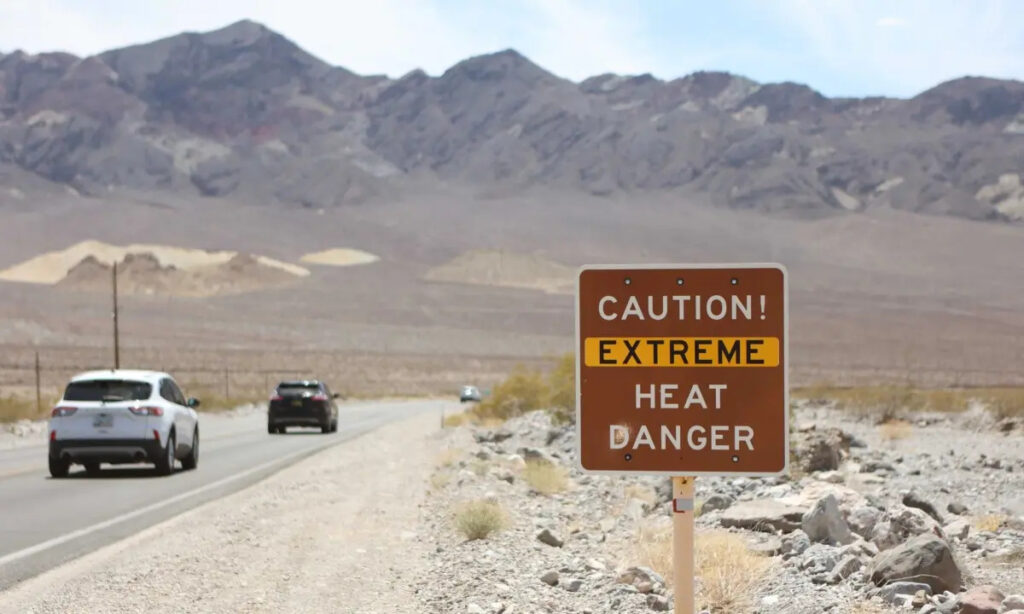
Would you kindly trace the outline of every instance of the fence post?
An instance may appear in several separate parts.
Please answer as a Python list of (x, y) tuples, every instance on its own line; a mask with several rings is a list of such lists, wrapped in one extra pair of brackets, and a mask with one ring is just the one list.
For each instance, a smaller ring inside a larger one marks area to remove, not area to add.
[(42, 416), (41, 390), (41, 372), (39, 354), (37, 350), (35, 353), (34, 369), (35, 373), (35, 387), (37, 416)]

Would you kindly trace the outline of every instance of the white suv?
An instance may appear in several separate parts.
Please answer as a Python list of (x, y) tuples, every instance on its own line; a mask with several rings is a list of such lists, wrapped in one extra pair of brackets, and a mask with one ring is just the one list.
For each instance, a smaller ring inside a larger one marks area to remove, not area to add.
[(72, 378), (58, 404), (52, 411), (49, 426), (49, 471), (54, 478), (67, 477), (71, 463), (81, 463), (89, 474), (98, 472), (101, 463), (117, 464), (146, 462), (155, 464), (158, 474), (167, 475), (173, 471), (176, 460), (180, 460), (184, 469), (194, 469), (198, 464), (199, 446), (198, 416), (194, 409), (200, 402), (193, 398), (186, 399), (171, 376), (161, 372), (125, 370), (108, 370), (82, 373)]

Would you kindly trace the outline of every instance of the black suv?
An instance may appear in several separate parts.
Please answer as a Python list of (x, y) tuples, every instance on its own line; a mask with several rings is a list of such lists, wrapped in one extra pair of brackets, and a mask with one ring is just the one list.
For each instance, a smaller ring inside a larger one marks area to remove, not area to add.
[(334, 400), (340, 398), (338, 394), (332, 393), (326, 384), (317, 380), (301, 380), (299, 381), (284, 381), (279, 384), (270, 400), (268, 410), (268, 433), (285, 433), (287, 426), (319, 426), (323, 433), (336, 432), (338, 425), (338, 410)]

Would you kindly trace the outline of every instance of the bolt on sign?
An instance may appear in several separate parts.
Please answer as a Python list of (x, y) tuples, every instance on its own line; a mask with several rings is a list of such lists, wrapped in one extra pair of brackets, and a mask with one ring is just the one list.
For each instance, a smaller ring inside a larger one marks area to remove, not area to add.
[(698, 476), (703, 475), (771, 475), (785, 472), (788, 458), (787, 289), (785, 268), (774, 264), (731, 264), (727, 265), (595, 266), (580, 270), (577, 289), (577, 421), (580, 465), (584, 471)]

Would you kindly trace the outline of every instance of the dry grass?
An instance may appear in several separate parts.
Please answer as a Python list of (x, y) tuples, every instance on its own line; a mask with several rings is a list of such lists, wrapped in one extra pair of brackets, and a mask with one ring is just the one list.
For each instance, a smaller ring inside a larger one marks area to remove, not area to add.
[(471, 421), (471, 415), (466, 412), (462, 412), (458, 413), (445, 415), (443, 421), (443, 426), (446, 428), (455, 428), (466, 424)]
[(437, 467), (447, 468), (452, 466), (459, 462), (464, 457), (464, 451), (457, 448), (444, 448), (439, 453), (435, 460)]
[(871, 601), (866, 601), (855, 604), (847, 610), (845, 610), (845, 614), (887, 614), (895, 610), (888, 608), (882, 604)]
[(972, 525), (976, 530), (981, 531), (995, 532), (1000, 529), (1007, 520), (1007, 516), (1000, 514), (992, 514), (972, 518)]
[(879, 436), (886, 441), (892, 441), (906, 439), (912, 435), (913, 431), (913, 426), (908, 421), (904, 420), (894, 419), (883, 423), (878, 426)]
[[(756, 593), (766, 579), (774, 564), (773, 559), (751, 553), (741, 536), (722, 531), (714, 531), (697, 535), (695, 565), (698, 582), (697, 604), (699, 609), (707, 609), (716, 614), (752, 611)], [(664, 577), (671, 586), (673, 579), (672, 526), (664, 525), (655, 527), (642, 525), (638, 534), (636, 554), (640, 563), (653, 569)]]
[(643, 501), (653, 506), (653, 505), (657, 503), (657, 496), (653, 488), (644, 485), (636, 484), (630, 484), (624, 488), (624, 496), (627, 500), (633, 498)]
[(452, 476), (447, 472), (435, 472), (430, 476), (429, 481), (431, 489), (437, 491), (444, 489), (451, 482)]
[(568, 487), (568, 472), (562, 467), (546, 461), (529, 460), (526, 464), (523, 474), (525, 480), (532, 490), (545, 495), (550, 495), (565, 491)]
[(21, 420), (36, 420), (48, 417), (50, 410), (54, 407), (55, 399), (43, 399), (41, 407), (37, 408), (36, 402), (34, 398), (24, 398), (16, 396), (4, 396), (0, 398), (0, 423), (9, 422), (13, 422)]
[(547, 409), (556, 423), (568, 423), (574, 418), (576, 405), (575, 386), (575, 360), (573, 354), (566, 354), (559, 359), (552, 370), (546, 375), (539, 370), (517, 367), (506, 379), (495, 386), (491, 394), (480, 403), (467, 412), (476, 423), (496, 420), (500, 422), (539, 409)]
[(755, 595), (766, 579), (774, 564), (773, 559), (751, 553), (741, 536), (722, 531), (716, 531), (697, 536), (696, 553), (696, 572), (699, 579), (698, 606), (714, 613), (752, 612)]
[(454, 513), (454, 523), (457, 530), (468, 540), (484, 539), (508, 526), (508, 515), (496, 502), (484, 500), (477, 500), (460, 505)]
[(972, 401), (980, 402), (998, 417), (1024, 416), (1024, 388), (1013, 387), (946, 388), (926, 389), (903, 386), (838, 387), (822, 384), (794, 389), (791, 394), (795, 398), (833, 402), (841, 408), (877, 416), (878, 422), (886, 422), (907, 414), (920, 411), (931, 411), (949, 413), (959, 413), (967, 410)]

